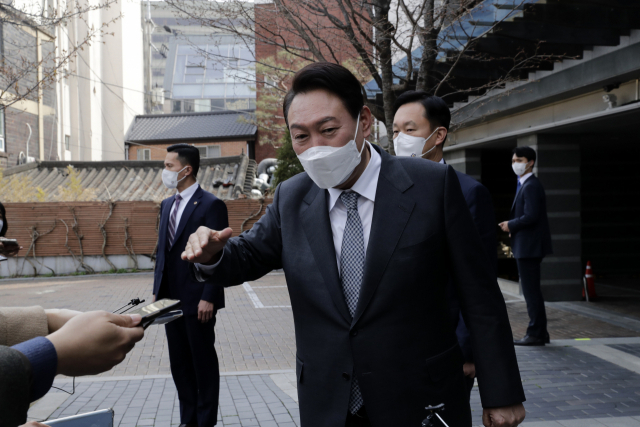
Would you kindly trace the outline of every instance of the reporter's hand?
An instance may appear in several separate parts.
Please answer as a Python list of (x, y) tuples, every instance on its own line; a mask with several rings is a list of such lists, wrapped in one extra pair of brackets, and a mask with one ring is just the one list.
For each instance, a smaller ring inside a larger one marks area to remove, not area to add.
[(498, 225), (502, 230), (502, 231), (506, 232), (510, 232), (508, 224), (508, 221), (505, 221), (498, 224)]
[(24, 424), (19, 427), (49, 427), (49, 426), (39, 422), (34, 421), (30, 421), (25, 424)]
[(100, 311), (83, 313), (75, 316), (57, 331), (47, 337), (55, 347), (58, 357), (57, 374), (76, 376), (97, 374), (108, 370), (122, 361), (135, 344), (143, 338), (144, 332), (142, 327), (136, 327), (141, 321), (140, 315), (121, 315)]
[(202, 323), (206, 323), (212, 319), (214, 311), (214, 304), (204, 300), (200, 300), (198, 307), (198, 320)]
[(485, 427), (514, 427), (519, 425), (525, 419), (525, 411), (523, 403), (513, 405), (499, 408), (488, 408), (483, 409), (483, 423)]
[(208, 265), (214, 264), (219, 258), (221, 252), (229, 238), (232, 236), (232, 228), (226, 228), (221, 231), (213, 230), (203, 226), (200, 226), (195, 233), (191, 234), (185, 249), (181, 256), (182, 259), (186, 261)]
[(475, 364), (472, 362), (465, 362), (463, 366), (463, 371), (465, 376), (471, 378), (475, 378), (475, 372), (476, 372), (475, 368)]
[(78, 311), (65, 309), (46, 309), (45, 311), (47, 318), (48, 325), (48, 329), (50, 334), (58, 330), (72, 318), (82, 313)]

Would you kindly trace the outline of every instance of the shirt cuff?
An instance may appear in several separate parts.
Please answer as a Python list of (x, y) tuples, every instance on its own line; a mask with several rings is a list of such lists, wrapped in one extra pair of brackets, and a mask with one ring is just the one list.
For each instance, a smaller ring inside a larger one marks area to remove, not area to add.
[(219, 265), (223, 258), (224, 254), (224, 252), (223, 251), (220, 258), (215, 264), (211, 265), (205, 265), (197, 263), (195, 265), (196, 269), (200, 272), (201, 272), (203, 276), (208, 276), (206, 277), (213, 275), (213, 272), (215, 268)]
[(12, 348), (22, 353), (29, 361), (31, 366), (32, 378), (30, 386), (30, 398), (32, 402), (45, 395), (51, 387), (57, 371), (57, 353), (52, 343), (46, 337), (37, 337), (28, 341), (15, 345)]

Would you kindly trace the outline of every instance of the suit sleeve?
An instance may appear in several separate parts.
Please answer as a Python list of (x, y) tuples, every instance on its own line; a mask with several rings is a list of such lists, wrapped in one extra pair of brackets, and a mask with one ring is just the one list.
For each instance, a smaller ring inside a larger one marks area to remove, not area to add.
[(197, 271), (192, 265), (192, 270), (197, 280), (207, 282), (226, 287), (238, 285), (248, 281), (256, 280), (273, 270), (282, 268), (282, 242), (279, 207), (281, 184), (276, 190), (272, 204), (266, 210), (265, 214), (253, 226), (250, 230), (229, 240), (223, 250), (222, 259), (209, 278)]
[(482, 404), (486, 408), (507, 406), (523, 402), (525, 398), (513, 343), (513, 337), (505, 304), (494, 273), (484, 258), (476, 255), (485, 250), (464, 198), (456, 175), (453, 169), (448, 165), (444, 183), (444, 210), (446, 241), (449, 260), (450, 274), (457, 289), (463, 317), (469, 330)]
[[(214, 230), (223, 230), (229, 226), (228, 217), (228, 212), (226, 204), (221, 200), (216, 198), (214, 202), (207, 212), (205, 226)], [(204, 287), (201, 300), (213, 302), (217, 293), (217, 285), (209, 285)]]
[(541, 215), (542, 199), (542, 195), (539, 190), (538, 186), (533, 185), (529, 185), (522, 188), (524, 205), (524, 212), (522, 216), (513, 219), (508, 222), (509, 231), (513, 233), (517, 232), (522, 229), (535, 226), (535, 225), (539, 220)]
[(32, 375), (30, 363), (26, 356), (19, 351), (6, 346), (0, 346), (0, 424), (4, 426), (18, 426), (26, 423), (28, 409), (30, 402), (30, 383), (32, 379)]

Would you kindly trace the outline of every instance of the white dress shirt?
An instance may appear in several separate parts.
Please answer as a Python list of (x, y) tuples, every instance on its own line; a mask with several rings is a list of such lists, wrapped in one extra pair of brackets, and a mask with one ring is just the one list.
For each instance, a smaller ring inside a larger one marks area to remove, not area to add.
[[(341, 249), (347, 218), (347, 209), (340, 199), (340, 194), (344, 191), (354, 191), (359, 193), (358, 204), (358, 212), (362, 221), (365, 255), (368, 245), (373, 215), (375, 198), (378, 180), (381, 167), (381, 155), (367, 143), (371, 156), (369, 163), (360, 177), (350, 190), (342, 190), (334, 188), (328, 189), (329, 194), (328, 207), (331, 226), (338, 269), (340, 272), (340, 263)], [(212, 274), (213, 270), (218, 266), (222, 259), (222, 257), (215, 264), (211, 265), (196, 264), (196, 267), (206, 275)]]
[(338, 267), (340, 271), (340, 260), (342, 243), (347, 219), (347, 208), (339, 198), (343, 191), (354, 191), (360, 194), (358, 201), (358, 210), (363, 228), (365, 255), (367, 250), (371, 229), (376, 191), (381, 165), (381, 155), (367, 143), (371, 156), (369, 163), (360, 177), (350, 190), (342, 190), (334, 188), (329, 189), (328, 207)]
[[(181, 217), (187, 205), (197, 189), (199, 185), (197, 181), (195, 183), (186, 189), (181, 192), (178, 192), (182, 198), (179, 205), (178, 210), (176, 214), (176, 232), (180, 223)], [(171, 208), (169, 217), (170, 219), (176, 207), (175, 198)]]
[(529, 177), (533, 175), (532, 172), (529, 172), (518, 178), (519, 181), (521, 186), (522, 186)]

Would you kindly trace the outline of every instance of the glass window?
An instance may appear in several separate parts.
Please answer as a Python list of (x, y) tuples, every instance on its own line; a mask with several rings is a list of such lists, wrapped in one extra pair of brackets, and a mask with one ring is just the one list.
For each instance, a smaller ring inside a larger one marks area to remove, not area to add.
[(184, 112), (187, 113), (194, 112), (194, 101), (192, 100), (185, 100), (184, 103)]
[(218, 60), (211, 60), (211, 59), (207, 61), (206, 68), (206, 75), (205, 82), (210, 83), (224, 80), (224, 68), (222, 63)]
[(185, 56), (178, 55), (176, 59), (175, 71), (174, 78), (174, 83), (183, 83), (184, 81), (185, 70), (186, 62), (187, 57)]
[(65, 150), (69, 151), (70, 149), (70, 136), (66, 134), (64, 138)]
[(200, 158), (206, 158), (207, 154), (207, 147), (205, 146), (196, 146), (199, 152)]
[(150, 149), (137, 149), (137, 160), (150, 160)]
[(224, 97), (225, 95), (225, 84), (223, 83), (221, 84), (205, 84), (204, 89), (204, 97), (211, 98)]
[(196, 112), (209, 112), (211, 111), (211, 107), (210, 100), (208, 99), (196, 99), (198, 100), (194, 100), (195, 113)]
[(225, 108), (225, 100), (223, 99), (210, 99), (211, 110), (214, 111), (221, 110)]
[(173, 97), (186, 98), (202, 98), (202, 85), (196, 84), (191, 84), (189, 85), (184, 84), (180, 85), (174, 85), (173, 92)]
[(250, 88), (248, 84), (234, 84), (229, 86), (227, 89), (227, 97), (243, 97), (247, 96), (251, 94), (251, 92)]
[(180, 101), (173, 101), (172, 113), (181, 113), (182, 109), (182, 102)]
[(211, 146), (207, 146), (207, 153), (206, 157), (209, 158), (215, 158), (220, 157), (220, 146), (218, 145), (213, 145)]

